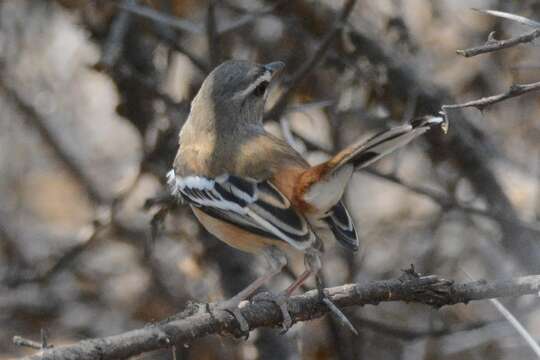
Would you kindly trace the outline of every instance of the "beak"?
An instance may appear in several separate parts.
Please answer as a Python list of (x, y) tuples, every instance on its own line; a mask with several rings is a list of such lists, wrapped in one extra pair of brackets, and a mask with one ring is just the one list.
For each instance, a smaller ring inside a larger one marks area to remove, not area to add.
[(264, 67), (271, 75), (273, 77), (277, 74), (285, 67), (285, 63), (281, 61), (278, 61), (274, 62), (264, 65)]

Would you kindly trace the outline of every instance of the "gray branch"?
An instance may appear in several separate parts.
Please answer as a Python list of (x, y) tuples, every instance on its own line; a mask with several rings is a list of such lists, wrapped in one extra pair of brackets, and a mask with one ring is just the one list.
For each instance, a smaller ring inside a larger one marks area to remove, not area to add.
[(540, 36), (540, 29), (536, 29), (528, 33), (505, 40), (497, 40), (493, 39), (493, 33), (490, 34), (490, 37), (487, 42), (483, 45), (478, 46), (466, 49), (460, 49), (456, 50), (456, 53), (465, 57), (471, 57), (500, 50), (509, 48), (521, 44), (525, 43), (529, 43), (533, 41)]
[[(103, 338), (86, 340), (62, 347), (43, 349), (31, 356), (23, 358), (23, 360), (114, 359), (125, 358), (161, 348), (171, 347), (176, 344), (182, 345), (212, 334), (241, 336), (239, 325), (232, 315), (224, 311), (207, 312), (205, 305), (192, 305), (184, 312), (163, 322), (121, 334)], [(434, 276), (417, 277), (414, 273), (407, 271), (403, 278), (359, 284), (350, 284), (326, 289), (325, 292), (334, 304), (340, 307), (360, 306), (368, 304), (374, 305), (390, 301), (416, 302), (436, 307), (492, 298), (537, 294), (540, 290), (540, 275), (527, 276), (509, 280), (489, 281), (484, 280), (459, 284)], [(317, 291), (313, 290), (291, 298), (288, 305), (290, 314), (295, 323), (319, 318), (330, 311), (321, 300)], [(251, 329), (280, 326), (281, 321), (281, 312), (275, 304), (268, 302), (257, 302), (246, 305), (241, 311)]]
[(519, 84), (515, 84), (510, 87), (506, 92), (474, 100), (464, 103), (459, 104), (443, 105), (441, 110), (445, 111), (449, 109), (465, 108), (470, 107), (474, 107), (481, 111), (488, 106), (501, 102), (508, 99), (520, 96), (527, 93), (540, 90), (540, 82), (534, 82), (536, 83)]

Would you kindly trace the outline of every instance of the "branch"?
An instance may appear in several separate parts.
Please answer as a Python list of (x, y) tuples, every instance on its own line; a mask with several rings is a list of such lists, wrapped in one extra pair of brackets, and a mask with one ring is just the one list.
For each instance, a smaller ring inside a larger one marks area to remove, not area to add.
[(216, 17), (215, 11), (216, 9), (216, 0), (210, 0), (207, 7), (206, 22), (206, 34), (210, 67), (213, 68), (217, 66), (220, 62), (221, 54), (220, 45), (217, 32)]
[(117, 6), (121, 9), (129, 12), (141, 17), (147, 18), (155, 22), (161, 23), (171, 27), (179, 31), (184, 31), (188, 33), (200, 34), (204, 31), (201, 25), (188, 20), (164, 13), (143, 5), (139, 5), (132, 3), (118, 3)]
[(470, 48), (466, 49), (460, 49), (456, 50), (456, 53), (465, 57), (471, 57), (482, 54), (496, 51), (508, 48), (513, 47), (519, 44), (532, 42), (536, 38), (540, 37), (540, 29), (536, 29), (531, 32), (512, 38), (505, 40), (497, 40), (493, 38), (494, 32), (490, 33), (487, 42), (483, 45)]
[(421, 195), (430, 199), (439, 206), (444, 209), (456, 209), (466, 213), (482, 216), (491, 219), (500, 223), (507, 223), (519, 226), (521, 228), (540, 235), (540, 222), (527, 222), (518, 217), (513, 217), (509, 216), (504, 213), (499, 213), (490, 209), (483, 209), (476, 206), (472, 206), (460, 203), (457, 199), (441, 192), (442, 191), (436, 191), (429, 188), (409, 184), (394, 175), (382, 173), (374, 169), (367, 168), (362, 171), (368, 174), (393, 183), (402, 187), (407, 190), (416, 194)]
[[(124, 48), (124, 40), (128, 32), (132, 22), (132, 14), (124, 9), (121, 9), (116, 17), (115, 17), (107, 38), (105, 42), (103, 52), (100, 60), (96, 66), (97, 69), (107, 70), (112, 68), (117, 62)], [(124, 0), (121, 6), (127, 6), (136, 5), (136, 0)]]
[(57, 157), (65, 166), (69, 172), (81, 185), (85, 190), (90, 200), (99, 204), (106, 203), (108, 199), (101, 193), (99, 188), (95, 184), (88, 171), (82, 167), (79, 160), (69, 151), (56, 133), (42, 116), (39, 112), (39, 109), (22, 98), (16, 90), (8, 84), (7, 78), (3, 77), (0, 80), (0, 90), (9, 102), (15, 105), (29, 125), (35, 128), (39, 133), (44, 142), (49, 146)]
[(106, 219), (101, 219), (97, 218), (90, 224), (84, 227), (80, 230), (74, 245), (66, 250), (43, 269), (38, 269), (29, 274), (22, 274), (18, 277), (14, 279), (10, 279), (8, 283), (12, 288), (27, 283), (44, 283), (57, 274), (74, 264), (76, 259), (87, 249), (102, 237), (105, 232), (112, 227), (112, 211), (108, 208), (106, 212), (108, 215)]
[[(398, 279), (378, 281), (362, 284), (351, 284), (325, 289), (327, 295), (333, 303), (340, 307), (357, 306), (392, 301), (415, 302), (436, 307), (492, 298), (536, 294), (540, 291), (540, 275), (527, 276), (509, 280), (489, 281), (480, 281), (458, 284), (433, 276), (420, 277), (411, 271), (406, 271), (406, 276)], [(171, 346), (175, 344), (185, 344), (212, 334), (231, 334), (240, 335), (239, 325), (232, 315), (224, 311), (207, 312), (199, 306), (193, 306), (182, 314), (168, 321), (110, 337), (86, 340), (71, 345), (49, 349), (44, 349), (34, 355), (22, 359), (24, 360), (111, 359), (126, 358), (137, 354)], [(290, 298), (288, 308), (294, 322), (305, 321), (321, 317), (330, 311), (321, 301), (318, 291), (312, 290), (304, 294)], [(251, 330), (262, 327), (278, 326), (281, 322), (281, 312), (272, 302), (254, 302), (240, 309)]]
[(273, 118), (279, 118), (284, 111), (287, 103), (294, 90), (300, 83), (321, 61), (335, 38), (343, 28), (354, 7), (356, 0), (348, 0), (343, 6), (343, 7), (332, 27), (326, 34), (318, 48), (296, 73), (291, 78), (282, 94), (265, 116), (266, 119)]
[[(431, 144), (431, 157), (438, 160), (442, 154), (447, 159), (451, 159), (459, 170), (471, 183), (477, 193), (486, 200), (487, 204), (492, 211), (510, 219), (518, 219), (519, 215), (497, 179), (489, 165), (489, 159), (492, 154), (485, 151), (482, 143), (478, 141), (478, 130), (472, 126), (467, 116), (464, 112), (457, 110), (452, 112), (453, 129), (444, 140), (434, 136), (425, 137)], [(398, 100), (407, 101), (408, 92), (402, 90), (413, 88), (418, 90), (418, 108), (420, 113), (436, 113), (440, 111), (443, 104), (453, 103), (453, 100), (448, 91), (438, 86), (419, 73), (418, 67), (406, 62), (394, 51), (382, 45), (382, 41), (376, 37), (369, 36), (354, 30), (349, 33), (351, 42), (356, 50), (352, 53), (340, 52), (340, 56), (346, 59), (355, 60), (360, 57), (366, 57), (373, 65), (383, 65), (387, 69), (389, 81), (386, 88), (386, 97), (390, 102), (389, 107)], [(501, 229), (503, 234), (502, 243), (505, 248), (514, 258), (517, 265), (531, 273), (540, 273), (538, 258), (540, 251), (536, 235), (512, 222), (501, 222)]]
[[(118, 3), (117, 6), (121, 9), (125, 10), (137, 16), (145, 18), (151, 21), (165, 25), (176, 31), (185, 32), (197, 35), (204, 35), (205, 31), (209, 31), (204, 27), (208, 24), (204, 25), (156, 10), (148, 6), (133, 4)], [(281, 0), (271, 5), (263, 8), (243, 15), (227, 24), (220, 27), (216, 26), (215, 31), (217, 35), (223, 35), (229, 33), (253, 22), (260, 17), (270, 13), (280, 4), (285, 1)]]
[(481, 111), (488, 106), (492, 105), (496, 103), (501, 102), (507, 99), (519, 96), (526, 93), (535, 91), (540, 90), (540, 82), (534, 82), (536, 83), (520, 84), (515, 84), (510, 87), (509, 90), (503, 93), (481, 98), (479, 99), (459, 104), (445, 105), (441, 106), (444, 113), (448, 109), (454, 109), (461, 108), (474, 107)]
[(166, 28), (158, 25), (160, 24), (155, 24), (151, 28), (158, 39), (163, 42), (172, 49), (186, 56), (203, 74), (207, 74), (210, 71), (209, 66), (204, 59), (201, 58), (190, 50), (181, 45), (177, 39), (175, 33)]
[(472, 8), (472, 10), (482, 13), (497, 17), (508, 19), (530, 27), (536, 28), (540, 28), (540, 22), (535, 21), (522, 16), (506, 12), (496, 10), (482, 9)]

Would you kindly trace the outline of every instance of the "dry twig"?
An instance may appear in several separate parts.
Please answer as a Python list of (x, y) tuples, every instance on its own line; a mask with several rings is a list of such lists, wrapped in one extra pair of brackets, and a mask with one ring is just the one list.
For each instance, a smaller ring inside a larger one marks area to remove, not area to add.
[[(124, 39), (127, 34), (132, 22), (132, 14), (121, 7), (120, 11), (112, 23), (110, 32), (104, 45), (104, 49), (100, 60), (96, 67), (96, 68), (106, 70), (112, 68), (120, 57), (124, 46)], [(136, 0), (124, 0), (121, 6), (136, 6)]]
[(442, 111), (446, 114), (447, 109), (454, 109), (461, 108), (474, 107), (481, 111), (485, 109), (486, 107), (505, 100), (512, 98), (517, 97), (526, 93), (540, 90), (540, 82), (534, 82), (536, 83), (520, 84), (516, 84), (511, 86), (508, 91), (503, 93), (481, 98), (479, 99), (460, 104), (444, 105), (442, 107)]
[(525, 34), (505, 40), (498, 40), (494, 39), (494, 32), (490, 33), (490, 35), (486, 43), (483, 45), (465, 49), (460, 49), (456, 50), (456, 53), (465, 57), (471, 57), (479, 55), (513, 47), (519, 44), (528, 43), (532, 42), (536, 38), (540, 37), (540, 29), (536, 29), (526, 34)]

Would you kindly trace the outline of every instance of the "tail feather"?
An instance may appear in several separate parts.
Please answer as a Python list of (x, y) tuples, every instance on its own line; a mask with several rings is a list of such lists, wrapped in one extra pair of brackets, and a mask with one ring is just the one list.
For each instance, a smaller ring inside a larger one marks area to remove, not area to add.
[(312, 213), (322, 215), (336, 239), (346, 247), (354, 251), (358, 249), (359, 245), (358, 237), (352, 220), (340, 199), (354, 169), (359, 169), (367, 166), (400, 147), (405, 145), (418, 136), (424, 133), (433, 127), (440, 126), (445, 133), (447, 129), (446, 120), (440, 117), (427, 116), (422, 118), (416, 119), (409, 124), (396, 127), (377, 134), (365, 142), (352, 145), (339, 153), (327, 162), (306, 170), (301, 176), (295, 189), (294, 197), (297, 205), (303, 206)]
[(358, 143), (350, 146), (339, 153), (329, 162), (332, 164), (330, 173), (333, 173), (345, 164), (351, 163), (356, 170), (363, 168), (375, 162), (384, 156), (405, 145), (415, 138), (424, 133), (435, 126), (440, 126), (444, 131), (446, 124), (445, 120), (441, 117), (425, 116), (414, 120), (409, 124), (403, 125), (386, 130), (379, 133), (362, 143)]
[(447, 125), (444, 119), (440, 117), (425, 116), (414, 120), (409, 124), (396, 127), (379, 133), (364, 142), (355, 144), (345, 149), (328, 161), (305, 171), (299, 179), (295, 192), (295, 198), (298, 204), (305, 207), (321, 213), (327, 213), (341, 198), (353, 171), (367, 166), (393, 151), (405, 145), (418, 136), (435, 126), (439, 126), (446, 132)]

